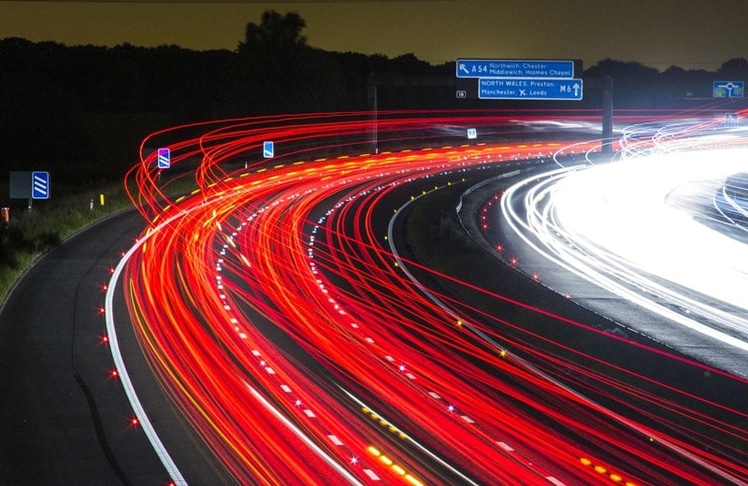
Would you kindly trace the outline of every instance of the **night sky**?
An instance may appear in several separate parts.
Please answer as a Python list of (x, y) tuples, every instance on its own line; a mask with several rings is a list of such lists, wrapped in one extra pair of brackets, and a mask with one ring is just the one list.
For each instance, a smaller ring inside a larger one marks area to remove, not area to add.
[(748, 0), (548, 0), (302, 1), (295, 2), (249, 1), (142, 1), (124, 2), (102, 1), (75, 2), (13, 1), (0, 0), (0, 38), (20, 37), (33, 41), (55, 41), (70, 45), (112, 45), (128, 43), (138, 46), (175, 45), (196, 50), (237, 48), (248, 22), (260, 23), (262, 13), (267, 10), (299, 13), (308, 26), (303, 32), (311, 46), (331, 51), (385, 54), (390, 57), (411, 53), (420, 59), (437, 64), (462, 58), (583, 59), (585, 69), (606, 58), (637, 62), (662, 70), (674, 65), (687, 69), (716, 70), (724, 62), (735, 57), (748, 57)]

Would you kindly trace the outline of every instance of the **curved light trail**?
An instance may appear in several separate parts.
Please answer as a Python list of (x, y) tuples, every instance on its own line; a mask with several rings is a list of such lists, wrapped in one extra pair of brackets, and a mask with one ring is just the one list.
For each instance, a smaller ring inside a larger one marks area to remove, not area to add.
[[(704, 125), (691, 122), (665, 126), (652, 131), (636, 127), (626, 133), (646, 133), (652, 137), (632, 144), (628, 138), (619, 160), (612, 164), (572, 166), (543, 174), (539, 183), (538, 176), (517, 183), (504, 193), (501, 206), (508, 223), (530, 246), (564, 268), (692, 330), (743, 351), (748, 351), (748, 321), (745, 316), (748, 309), (748, 246), (727, 232), (743, 228), (727, 218), (715, 230), (716, 215), (723, 211), (715, 201), (729, 176), (746, 171), (748, 156), (745, 137), (740, 131), (694, 136), (705, 131)], [(728, 370), (744, 377), (748, 376), (745, 361)]]
[[(168, 396), (238, 484), (557, 484), (706, 484), (717, 479), (739, 484), (748, 474), (746, 452), (726, 445), (716, 453), (708, 437), (686, 440), (687, 432), (667, 423), (662, 430), (635, 421), (610, 419), (616, 415), (563, 384), (554, 370), (564, 367), (662, 408), (680, 409), (675, 398), (662, 398), (631, 386), (623, 369), (611, 374), (579, 366), (517, 336), (523, 325), (462, 303), (444, 291), (412, 281), (402, 266), (450, 279), (396, 253), (390, 245), (399, 208), (422, 194), (477, 182), (487, 173), (515, 170), (522, 160), (551, 161), (554, 154), (600, 150), (600, 142), (556, 141), (557, 132), (534, 144), (510, 141), (522, 132), (514, 119), (500, 114), (380, 113), (375, 122), (360, 114), (237, 120), (189, 126), (156, 134), (143, 147), (167, 140), (172, 153), (172, 175), (156, 171), (153, 154), (147, 154), (130, 175), (133, 202), (150, 225), (121, 264), (122, 272), (108, 290), (125, 294), (129, 315), (145, 357)], [(425, 145), (445, 139), (445, 130), (468, 126), (486, 135), (479, 144)], [(569, 320), (493, 293), (490, 298), (569, 325)], [(746, 440), (745, 430), (704, 417), (699, 419), (739, 440)], [(194, 180), (195, 190), (174, 200), (166, 194), (183, 179)], [(273, 140), (280, 155), (264, 162), (258, 154), (264, 140)], [(544, 365), (542, 374), (528, 366), (514, 351)], [(370, 142), (374, 129), (380, 148), (360, 155)], [(668, 449), (652, 444), (654, 437), (675, 445)], [(424, 148), (382, 150), (382, 146), (411, 147), (417, 142)], [(729, 414), (746, 420), (745, 412), (729, 410)], [(109, 298), (106, 311), (116, 315)]]

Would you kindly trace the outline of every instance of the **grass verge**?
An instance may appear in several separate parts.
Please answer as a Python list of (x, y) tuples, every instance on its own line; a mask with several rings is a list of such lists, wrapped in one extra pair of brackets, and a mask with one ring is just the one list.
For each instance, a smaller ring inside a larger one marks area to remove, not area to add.
[(33, 201), (32, 208), (10, 207), (9, 222), (0, 222), (0, 302), (4, 302), (9, 291), (15, 282), (36, 259), (79, 230), (107, 216), (131, 207), (131, 203), (126, 194), (122, 184), (110, 183), (102, 186), (48, 200)]
[[(35, 260), (80, 230), (115, 213), (132, 208), (132, 204), (122, 183), (111, 182), (99, 184), (80, 191), (57, 191), (55, 196), (47, 200), (34, 200), (30, 210), (23, 207), (10, 207), (10, 220), (6, 224), (0, 219), (0, 305), (4, 303), (11, 288)], [(190, 178), (176, 177), (168, 185), (167, 195), (172, 196), (186, 193), (194, 189), (195, 183)]]

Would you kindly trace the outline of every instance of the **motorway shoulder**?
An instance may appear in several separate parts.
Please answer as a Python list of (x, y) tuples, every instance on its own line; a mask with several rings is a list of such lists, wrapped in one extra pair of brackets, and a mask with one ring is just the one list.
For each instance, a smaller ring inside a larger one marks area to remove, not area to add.
[(0, 315), (0, 447), (0, 484), (167, 484), (170, 478), (140, 430), (130, 422), (133, 415), (122, 389), (115, 376), (109, 349), (102, 339), (105, 334), (105, 323), (100, 311), (104, 301), (104, 286), (109, 276), (108, 269), (116, 265), (121, 253), (145, 227), (142, 217), (134, 210), (112, 217), (70, 238), (37, 261), (10, 294)]

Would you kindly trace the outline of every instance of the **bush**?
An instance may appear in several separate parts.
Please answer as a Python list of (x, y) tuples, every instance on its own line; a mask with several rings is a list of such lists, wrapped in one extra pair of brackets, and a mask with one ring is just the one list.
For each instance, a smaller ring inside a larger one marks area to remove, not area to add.
[[(131, 206), (123, 187), (119, 184), (110, 184), (102, 187), (43, 201), (36, 201), (32, 209), (12, 208), (10, 223), (0, 223), (0, 301), (4, 301), (12, 285), (37, 258), (57, 246), (74, 233), (102, 218)], [(99, 194), (105, 194), (105, 205), (100, 204)], [(90, 199), (95, 201), (92, 209)]]

